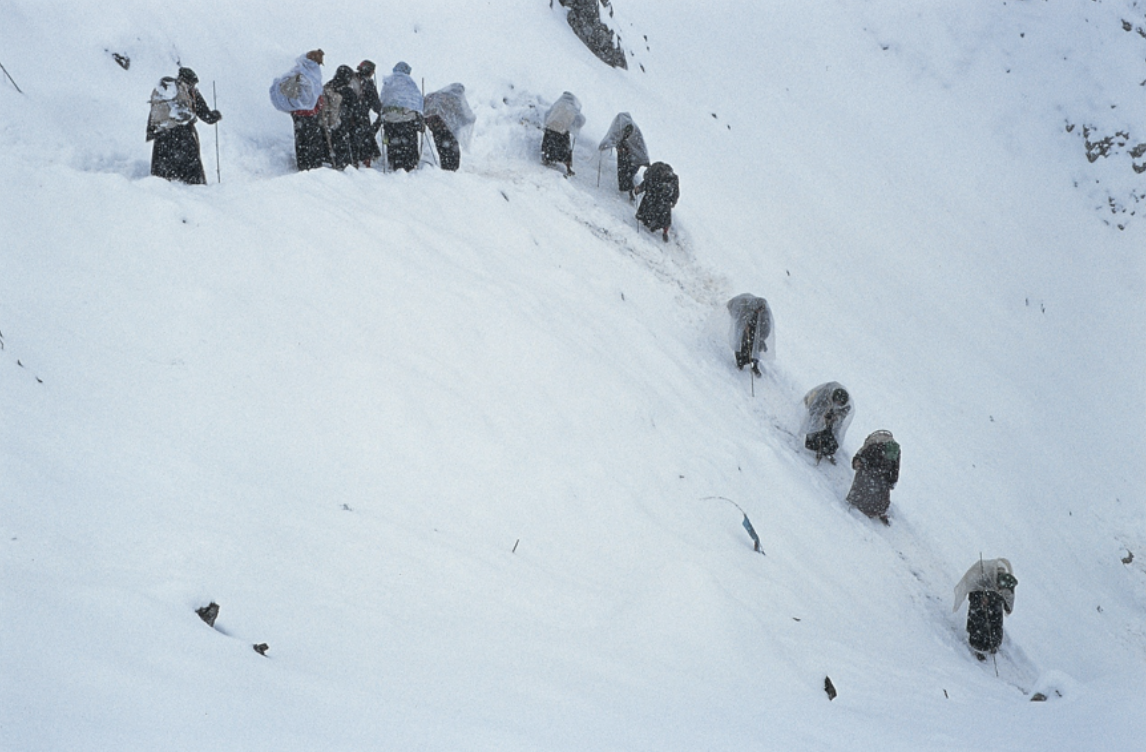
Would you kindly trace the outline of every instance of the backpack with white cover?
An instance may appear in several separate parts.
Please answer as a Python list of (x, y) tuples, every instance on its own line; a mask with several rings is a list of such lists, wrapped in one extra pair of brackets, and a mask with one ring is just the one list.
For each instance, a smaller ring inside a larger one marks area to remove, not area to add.
[(424, 101), (418, 86), (409, 75), (409, 66), (399, 62), (392, 74), (384, 78), (380, 97), (382, 119), (393, 124), (418, 120), (424, 112)]
[(273, 105), (278, 111), (287, 112), (314, 110), (322, 91), (321, 73), (318, 64), (301, 56), (291, 71), (275, 79), (270, 88), (270, 97)]
[(179, 126), (187, 125), (195, 120), (194, 107), (189, 85), (171, 77), (164, 77), (153, 91), (150, 100), (150, 109), (147, 132), (149, 141), (159, 134)]
[(549, 109), (544, 116), (544, 128), (561, 134), (577, 132), (587, 122), (581, 111), (581, 104), (575, 95), (566, 90)]

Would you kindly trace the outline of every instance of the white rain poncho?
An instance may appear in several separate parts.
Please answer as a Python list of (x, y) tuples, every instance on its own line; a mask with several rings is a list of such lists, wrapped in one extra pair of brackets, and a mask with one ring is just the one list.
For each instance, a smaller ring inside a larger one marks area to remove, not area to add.
[(571, 93), (566, 91), (559, 98), (547, 111), (544, 118), (544, 128), (562, 134), (577, 132), (586, 122), (585, 118), (581, 113), (581, 106), (579, 100)]
[(476, 118), (465, 97), (465, 87), (460, 83), (454, 83), (440, 90), (426, 95), (424, 102), (424, 113), (426, 117), (438, 116), (458, 141), (468, 146)]
[(402, 122), (415, 119), (414, 113), (422, 113), (424, 108), (423, 97), (417, 84), (409, 74), (411, 69), (406, 63), (401, 62), (394, 66), (392, 74), (384, 78), (380, 97), (383, 119), (389, 122)]
[[(1013, 568), (1005, 557), (975, 562), (954, 588), (954, 602), (953, 611), (957, 611), (970, 593), (980, 591), (997, 593), (1003, 597), (1006, 612), (1010, 613), (1013, 609), (1015, 595)], [(1004, 575), (1010, 580), (1009, 587), (999, 582)]]
[(842, 445), (846, 431), (854, 415), (853, 404), (849, 393), (840, 383), (832, 381), (822, 384), (809, 391), (803, 399), (807, 411), (801, 429), (802, 435), (806, 436), (818, 433), (826, 429), (831, 418), (832, 433), (838, 445)]
[(625, 126), (632, 125), (632, 132), (626, 140), (631, 152), (631, 164), (635, 166), (647, 166), (651, 164), (647, 149), (641, 132), (628, 112), (622, 112), (615, 117), (608, 131), (598, 147), (600, 151), (612, 148), (616, 148), (624, 136)]
[(755, 336), (752, 337), (750, 358), (754, 360), (771, 360), (775, 359), (774, 332), (772, 314), (766, 300), (747, 293), (736, 296), (727, 302), (727, 307), (731, 316), (731, 324), (729, 332), (729, 342), (734, 352), (741, 352), (746, 332), (752, 324), (755, 328)]
[(312, 110), (317, 106), (318, 100), (323, 91), (322, 74), (318, 63), (302, 55), (296, 61), (296, 65), (291, 71), (275, 80), (270, 89), (271, 101), (275, 108), (283, 112)]

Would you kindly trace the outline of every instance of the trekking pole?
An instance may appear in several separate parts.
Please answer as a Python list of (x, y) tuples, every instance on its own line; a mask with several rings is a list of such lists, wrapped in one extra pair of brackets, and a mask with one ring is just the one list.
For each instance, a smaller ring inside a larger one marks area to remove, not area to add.
[[(990, 613), (987, 613), (988, 618), (987, 622), (989, 638), (993, 644), (994, 642), (994, 632), (990, 617)], [(980, 554), (980, 565), (981, 575), (985, 584), (987, 584), (984, 564), (981, 551)], [(992, 658), (996, 675), (997, 678), (999, 675), (997, 663), (997, 656), (995, 652), (992, 652)]]
[[(213, 124), (215, 131), (215, 148), (216, 156), (217, 178), (217, 182), (221, 184), (221, 171), (219, 153), (219, 137), (218, 120)], [(217, 94), (215, 80), (212, 81), (213, 105), (213, 109), (217, 111)]]
[(423, 104), (423, 110), (420, 130), (418, 135), (419, 143), (419, 168), (424, 159), (425, 135), (424, 104), (425, 92), (425, 86), (424, 77), (421, 77), (421, 93)]
[(601, 187), (600, 186), (601, 174), (601, 165), (603, 158), (603, 153), (599, 151), (598, 169), (597, 180), (597, 188)]
[(384, 122), (381, 111), (379, 114), (378, 119), (375, 125), (375, 138), (380, 147), (380, 151), (382, 162), (382, 170), (385, 174), (389, 172), (388, 153), (388, 142), (384, 126)]
[(19, 87), (3, 65), (4, 64), (0, 63), (0, 70), (2, 70), (7, 78), (9, 80), (19, 93), (23, 94), (22, 90)]

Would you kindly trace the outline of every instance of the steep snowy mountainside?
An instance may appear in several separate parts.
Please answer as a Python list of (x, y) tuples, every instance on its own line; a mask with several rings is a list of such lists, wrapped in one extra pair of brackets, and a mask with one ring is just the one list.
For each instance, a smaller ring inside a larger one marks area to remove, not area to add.
[(959, 6), (938, 6), (924, 10), (885, 4), (870, 7), (864, 18), (865, 29), (881, 47), (948, 91), (975, 97), (992, 104), (995, 136), (1008, 151), (1032, 161), (1047, 161), (1080, 191), (1106, 225), (1125, 229), (1141, 211), (1146, 192), (1141, 175), (1146, 169), (1146, 104), (1142, 93), (1146, 80), (1146, 7), (1138, 0), (1094, 0), (1082, 3), (1014, 2), (982, 3), (974, 14)]
[[(1089, 749), (1095, 740), (1129, 748), (1140, 738), (1146, 571), (1142, 454), (1143, 226), (1105, 227), (1070, 178), (1091, 168), (1060, 112), (1107, 113), (1090, 91), (1108, 56), (1086, 24), (1119, 4), (979, 3), (971, 10), (898, 4), (615, 1), (612, 23), (633, 53), (628, 72), (602, 66), (571, 33), (558, 6), (515, 0), (465, 8), (440, 0), (405, 6), (352, 3), (322, 12), (273, 4), (121, 2), (107, 8), (62, 1), (0, 4), (0, 59), (26, 92), (0, 84), (0, 391), (0, 601), (8, 618), (0, 652), (0, 730), (12, 748), (433, 749)], [(290, 120), (268, 104), (268, 84), (313, 46), (327, 50), (327, 71), (370, 57), (382, 72), (405, 59), (430, 90), (461, 80), (479, 120), (460, 172), (294, 171)], [(209, 174), (218, 134), (223, 182), (199, 189), (150, 179), (143, 133), (148, 93), (180, 60), (216, 85), (223, 123), (199, 130)], [(599, 141), (616, 112), (631, 111), (654, 151), (682, 176), (671, 244), (639, 231)], [(998, 667), (971, 658), (950, 588), (980, 553), (1012, 559), (1021, 584)], [(888, 529), (846, 507), (852, 453), (877, 428), (891, 428), (905, 448)], [(815, 464), (797, 435), (803, 393), (829, 378), (847, 384), (858, 409), (837, 465)], [(755, 383), (731, 364), (723, 302), (745, 290), (766, 296), (777, 314), (777, 357)], [(537, 116), (566, 89), (586, 105), (572, 179), (538, 165)], [(223, 607), (214, 631), (193, 614), (212, 599)], [(1043, 64), (1059, 46), (1071, 44), (1071, 67)], [(747, 512), (766, 552), (755, 554), (741, 524)]]

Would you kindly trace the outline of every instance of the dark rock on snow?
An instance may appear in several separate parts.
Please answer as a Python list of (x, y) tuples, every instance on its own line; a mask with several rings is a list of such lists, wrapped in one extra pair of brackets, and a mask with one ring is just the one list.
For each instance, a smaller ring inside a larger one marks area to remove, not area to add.
[(611, 0), (559, 0), (561, 5), (569, 9), (567, 19), (570, 26), (586, 46), (602, 61), (613, 67), (627, 69), (626, 57), (618, 41), (614, 41), (614, 33), (601, 21), (598, 5), (609, 8)]
[(212, 602), (207, 606), (197, 609), (196, 612), (207, 625), (213, 628), (219, 612), (219, 604)]

